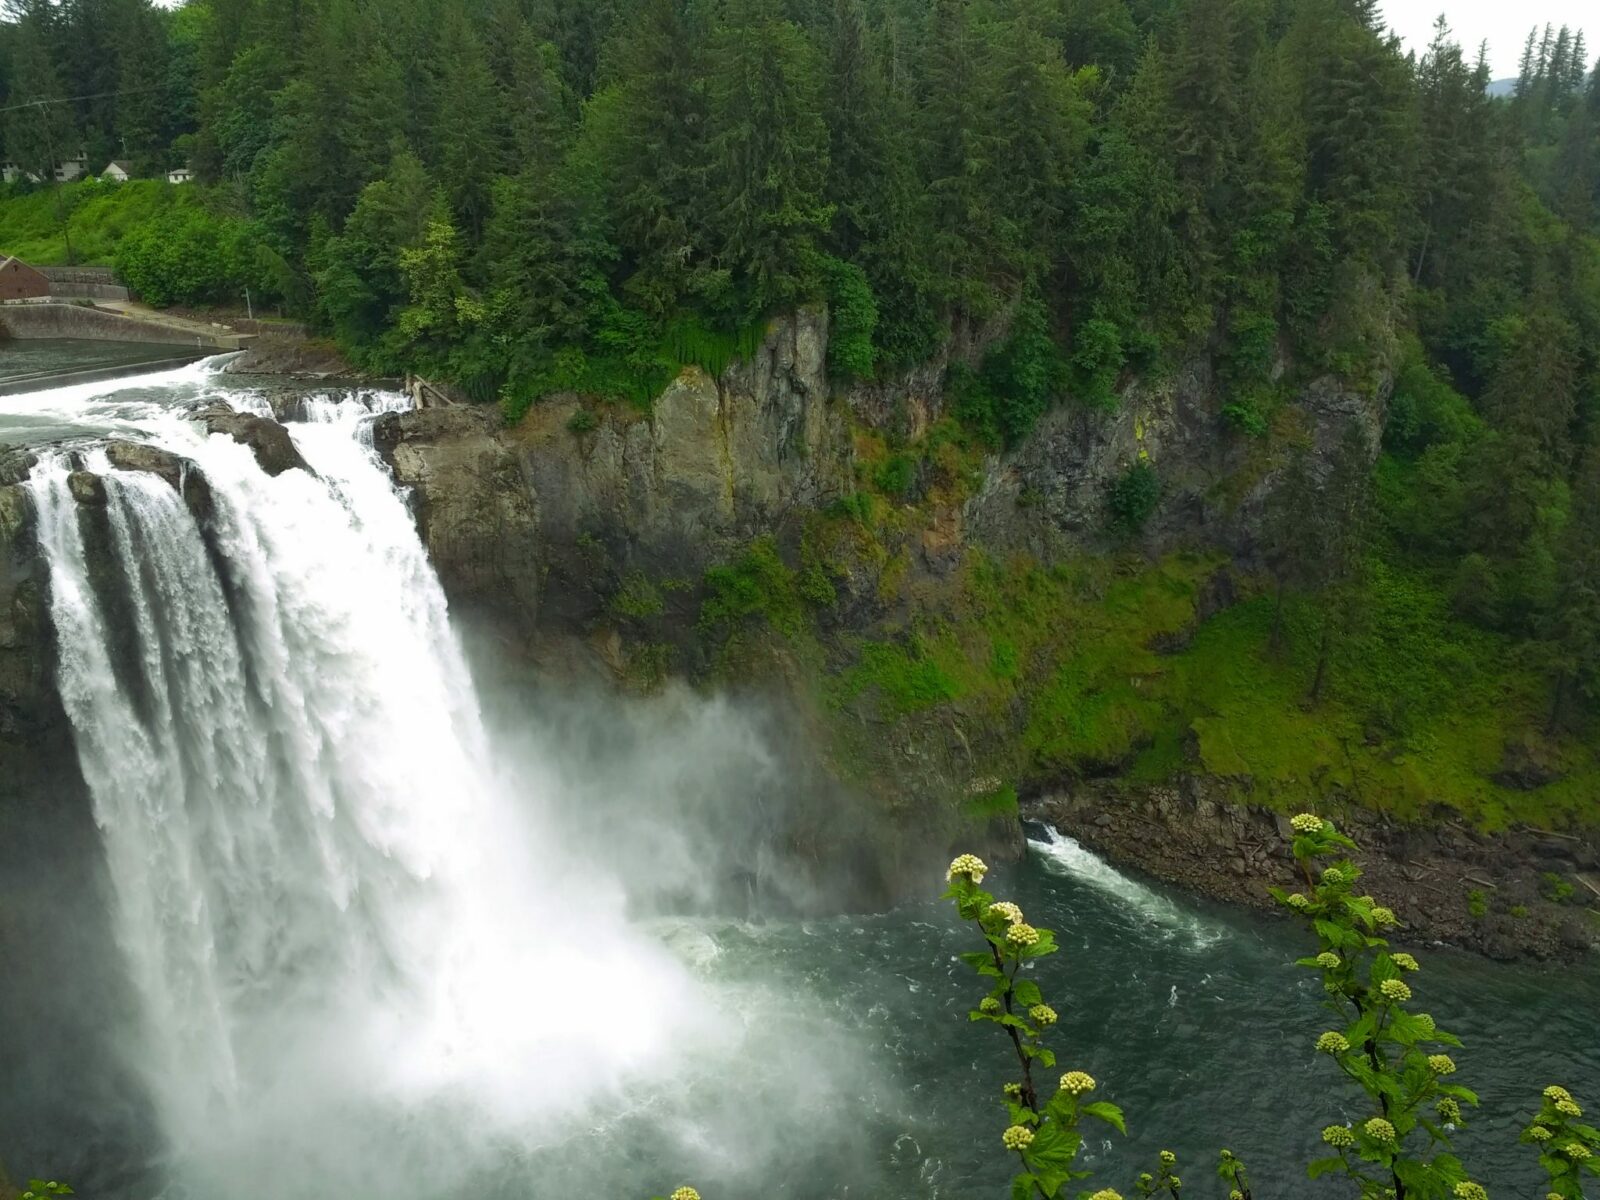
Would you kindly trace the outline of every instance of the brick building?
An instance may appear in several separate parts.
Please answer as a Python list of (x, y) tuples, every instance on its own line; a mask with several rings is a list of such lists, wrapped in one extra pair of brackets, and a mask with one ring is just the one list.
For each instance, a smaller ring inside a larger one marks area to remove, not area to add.
[(50, 282), (45, 275), (14, 257), (7, 257), (0, 261), (0, 301), (49, 297), (51, 288)]

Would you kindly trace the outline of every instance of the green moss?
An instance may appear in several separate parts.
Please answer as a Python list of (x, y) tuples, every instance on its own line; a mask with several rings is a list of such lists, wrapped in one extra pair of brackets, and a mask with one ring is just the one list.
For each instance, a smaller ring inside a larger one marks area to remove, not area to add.
[(1337, 796), (1414, 821), (1444, 810), (1490, 830), (1517, 820), (1555, 828), (1594, 820), (1583, 799), (1600, 787), (1600, 764), (1586, 739), (1571, 739), (1559, 752), (1567, 777), (1533, 793), (1507, 789), (1494, 782), (1505, 742), (1540, 722), (1547, 686), (1536, 667), (1520, 664), (1510, 643), (1454, 621), (1441, 588), (1423, 576), (1374, 563), (1361, 627), (1336, 645), (1321, 703), (1307, 705), (1321, 618), (1315, 600), (1288, 604), (1282, 650), (1268, 652), (1274, 601), (1261, 593), (1198, 625), (1194, 608), (1201, 585), (1222, 561), (1214, 556), (1174, 556), (1154, 565), (1071, 559), (1046, 570), (1028, 559), (1002, 563), (973, 552), (955, 584), (912, 592), (907, 616), (847, 648), (848, 661), (830, 690), (837, 707), (873, 696), (883, 712), (932, 738), (954, 721), (979, 748), (979, 761), (1011, 764), (1022, 782), (1044, 784), (1059, 777), (1113, 771), (1132, 782), (1152, 785), (1196, 769), (1230, 785), (1239, 799), (1290, 810)]
[(958, 697), (958, 685), (926, 652), (920, 642), (909, 646), (867, 642), (861, 648), (859, 664), (843, 675), (839, 687), (839, 698), (852, 699), (868, 691), (878, 694), (888, 710), (899, 715), (920, 712)]
[(985, 821), (1016, 817), (1019, 810), (1019, 799), (1015, 786), (1005, 784), (969, 797), (963, 806), (964, 814), (974, 821)]
[(659, 616), (665, 610), (665, 602), (661, 590), (642, 572), (633, 572), (627, 577), (622, 586), (612, 600), (610, 606), (613, 612), (619, 615), (641, 620)]
[(810, 621), (810, 610), (830, 607), (837, 599), (821, 535), (812, 527), (802, 539), (800, 569), (794, 570), (785, 563), (772, 536), (759, 538), (734, 562), (709, 569), (704, 577), (707, 595), (700, 611), (701, 631), (729, 633), (730, 628), (752, 617), (763, 617), (772, 628), (788, 637), (800, 636)]

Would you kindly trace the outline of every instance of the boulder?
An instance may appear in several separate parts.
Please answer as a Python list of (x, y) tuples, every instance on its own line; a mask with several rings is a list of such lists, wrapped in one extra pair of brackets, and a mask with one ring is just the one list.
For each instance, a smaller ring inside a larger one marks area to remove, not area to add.
[(68, 478), (68, 486), (75, 501), (82, 506), (93, 508), (104, 508), (108, 502), (104, 481), (100, 476), (84, 471), (73, 471)]
[(26, 450), (0, 448), (0, 488), (25, 482), (37, 462), (37, 455)]
[(212, 434), (224, 434), (251, 448), (263, 470), (269, 475), (275, 477), (291, 469), (311, 470), (295, 445), (287, 430), (275, 421), (252, 414), (239, 413), (224, 405), (213, 405), (194, 414)]
[(180, 494), (197, 519), (203, 521), (211, 516), (213, 503), (210, 487), (200, 469), (190, 461), (156, 446), (136, 442), (112, 441), (105, 446), (106, 453), (111, 465), (121, 470), (148, 472), (161, 478)]

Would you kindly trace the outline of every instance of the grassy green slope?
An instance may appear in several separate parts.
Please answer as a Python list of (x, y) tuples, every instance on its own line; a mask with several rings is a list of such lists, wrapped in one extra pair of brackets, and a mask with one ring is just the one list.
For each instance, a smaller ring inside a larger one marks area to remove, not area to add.
[(112, 265), (122, 237), (171, 206), (198, 202), (196, 185), (171, 185), (164, 181), (140, 180), (121, 184), (84, 181), (61, 186), (58, 195), (52, 190), (25, 191), (19, 188), (0, 189), (0, 254), (13, 255), (36, 265), (62, 265), (68, 263), (67, 245), (70, 237), (73, 263), (89, 265)]

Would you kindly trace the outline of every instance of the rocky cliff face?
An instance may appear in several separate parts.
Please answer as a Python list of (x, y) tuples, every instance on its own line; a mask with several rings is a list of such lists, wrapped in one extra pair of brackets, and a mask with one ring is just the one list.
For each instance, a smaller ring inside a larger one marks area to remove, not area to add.
[[(866, 468), (857, 451), (858, 434), (914, 444), (944, 415), (940, 371), (925, 367), (896, 380), (839, 391), (827, 379), (827, 313), (810, 309), (773, 323), (758, 353), (715, 378), (689, 367), (644, 411), (556, 395), (538, 404), (514, 428), (501, 428), (494, 414), (474, 409), (426, 409), (382, 418), (377, 442), (403, 484), (414, 488), (430, 547), (451, 590), (519, 625), (533, 607), (574, 628), (597, 616), (616, 580), (636, 571), (692, 581), (759, 535), (793, 536), (807, 516), (862, 488)], [(1142, 538), (1151, 553), (1186, 546), (1220, 546), (1248, 560), (1255, 547), (1262, 507), (1278, 476), (1268, 443), (1236, 433), (1224, 421), (1216, 379), (1199, 360), (1156, 383), (1135, 382), (1110, 413), (1062, 404), (1044, 416), (1032, 437), (1014, 453), (988, 457), (970, 495), (926, 503), (917, 566), (939, 574), (966, 545), (1050, 557), (1104, 545), (1107, 491), (1130, 466), (1148, 461), (1160, 472), (1163, 497)], [(1281, 420), (1307, 438), (1321, 461), (1330, 458), (1350, 423), (1360, 428), (1376, 454), (1387, 387), (1368, 395), (1327, 376), (1309, 384)]]
[(59, 753), (70, 740), (53, 681), (54, 648), (47, 608), (47, 592), (43, 566), (36, 551), (32, 502), (21, 485), (33, 463), (32, 456), (22, 452), (0, 452), (0, 778), (19, 795), (31, 781), (50, 777), (60, 768)]
[(576, 396), (555, 396), (539, 404), (514, 428), (502, 429), (497, 413), (477, 408), (425, 409), (381, 418), (375, 440), (402, 484), (413, 489), (425, 536), (450, 593), (527, 633), (536, 611), (544, 628), (580, 629), (599, 613), (618, 579), (635, 572), (692, 579), (756, 536), (777, 530), (844, 494), (853, 486), (847, 409), (831, 396), (826, 377), (826, 314), (812, 309), (774, 323), (756, 355), (715, 378), (691, 367), (657, 398), (648, 413), (627, 407), (597, 407)]
[[(1021, 449), (943, 470), (924, 448), (946, 407), (937, 363), (899, 379), (841, 390), (827, 378), (827, 314), (812, 309), (773, 322), (756, 356), (714, 377), (690, 367), (644, 411), (567, 396), (547, 397), (511, 429), (480, 408), (425, 409), (381, 418), (376, 441), (414, 502), (447, 592), (511, 632), (540, 662), (572, 664), (573, 650), (632, 685), (672, 674), (765, 691), (786, 708), (862, 801), (848, 824), (827, 812), (796, 836), (832, 855), (853, 841), (875, 844), (887, 891), (904, 883), (927, 844), (987, 837), (1001, 852), (1018, 849), (1016, 823), (994, 822), (971, 806), (991, 768), (1014, 765), (1021, 713), (900, 721), (867, 696), (842, 703), (827, 694), (831, 675), (846, 668), (861, 637), (881, 637), (914, 599), (949, 593), (974, 548), (999, 558), (1017, 550), (1046, 562), (1105, 545), (1107, 491), (1133, 463), (1152, 462), (1164, 483), (1160, 507), (1144, 533), (1146, 550), (1217, 546), (1248, 560), (1277, 466), (1265, 443), (1229, 429), (1210, 369), (1197, 363), (1157, 383), (1135, 383), (1113, 413), (1059, 405)], [(819, 512), (870, 488), (887, 446), (924, 455), (918, 482), (880, 523), (881, 545), (835, 549), (826, 566), (837, 600), (821, 618), (815, 644), (741, 635), (709, 646), (703, 616), (706, 568), (736, 560), (759, 538), (769, 538), (790, 565), (826, 556), (813, 542)], [(1376, 447), (1383, 400), (1324, 379), (1312, 383), (1283, 417), (1327, 456), (1355, 420)], [(975, 359), (994, 330), (965, 332), (960, 354)]]

